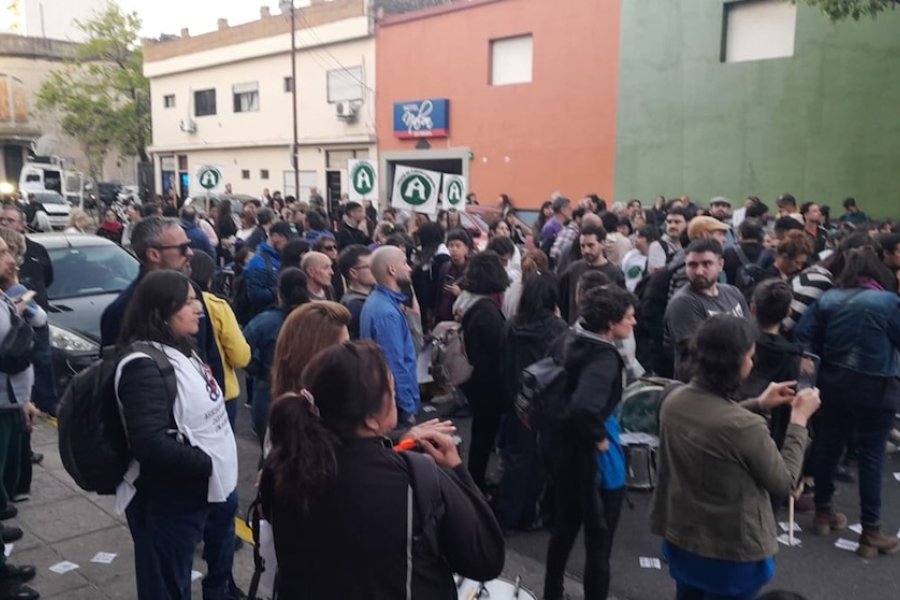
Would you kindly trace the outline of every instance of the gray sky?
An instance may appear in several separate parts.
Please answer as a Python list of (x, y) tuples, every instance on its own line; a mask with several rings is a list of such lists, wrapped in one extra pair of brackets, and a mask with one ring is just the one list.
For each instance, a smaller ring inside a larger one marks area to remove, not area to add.
[(147, 37), (158, 37), (160, 33), (178, 34), (183, 27), (188, 27), (192, 35), (216, 30), (218, 18), (227, 18), (230, 25), (258, 20), (260, 6), (269, 5), (273, 14), (279, 13), (278, 0), (186, 0), (118, 0), (123, 9), (137, 11), (143, 21), (143, 35)]

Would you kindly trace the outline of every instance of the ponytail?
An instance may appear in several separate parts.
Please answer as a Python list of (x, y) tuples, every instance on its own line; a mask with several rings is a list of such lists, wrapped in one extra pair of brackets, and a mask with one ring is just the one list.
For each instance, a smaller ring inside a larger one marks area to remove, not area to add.
[(336, 447), (339, 443), (337, 437), (322, 425), (315, 402), (311, 394), (305, 389), (298, 393), (287, 393), (271, 405), (269, 420), (269, 430), (272, 449), (266, 459), (265, 468), (271, 472), (276, 493), (283, 498), (296, 498), (304, 512), (308, 510), (310, 501), (321, 494), (335, 478), (337, 473)]

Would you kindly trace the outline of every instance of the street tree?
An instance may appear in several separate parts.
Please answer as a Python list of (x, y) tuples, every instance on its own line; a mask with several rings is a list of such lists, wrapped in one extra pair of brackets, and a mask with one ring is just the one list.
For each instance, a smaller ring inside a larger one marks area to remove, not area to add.
[(864, 16), (869, 16), (874, 17), (885, 10), (897, 8), (900, 4), (900, 0), (802, 0), (809, 5), (819, 8), (834, 21), (842, 20), (850, 17), (857, 20)]
[(37, 110), (54, 112), (59, 116), (62, 130), (80, 144), (88, 159), (88, 170), (93, 179), (102, 179), (103, 163), (110, 150), (116, 148), (124, 155), (139, 157), (143, 163), (149, 160), (146, 150), (151, 134), (149, 81), (143, 74), (143, 56), (139, 44), (140, 19), (135, 12), (127, 13), (111, 1), (102, 12), (96, 13), (92, 20), (75, 23), (86, 35), (86, 40), (78, 45), (73, 56), (62, 69), (52, 72), (42, 83), (37, 96)]

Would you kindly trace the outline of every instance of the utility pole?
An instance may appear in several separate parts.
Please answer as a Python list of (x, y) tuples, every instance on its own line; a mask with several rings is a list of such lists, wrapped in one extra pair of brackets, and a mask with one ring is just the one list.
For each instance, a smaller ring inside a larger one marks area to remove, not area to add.
[(291, 74), (292, 114), (293, 136), (291, 154), (291, 161), (293, 169), (295, 190), (294, 191), (295, 198), (300, 201), (299, 170), (298, 118), (297, 85), (298, 87), (296, 65), (296, 10), (293, 0), (281, 0), (280, 7), (283, 13), (286, 10), (290, 10), (291, 33)]

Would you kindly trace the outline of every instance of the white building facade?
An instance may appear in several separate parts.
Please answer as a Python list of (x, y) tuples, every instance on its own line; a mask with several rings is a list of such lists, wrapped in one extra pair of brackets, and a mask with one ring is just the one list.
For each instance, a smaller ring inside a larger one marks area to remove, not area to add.
[[(181, 198), (204, 193), (194, 175), (204, 166), (217, 166), (234, 193), (260, 196), (265, 189), (297, 197), (291, 155), (293, 132), (290, 17), (286, 14), (271, 15), (265, 6), (258, 21), (231, 27), (221, 20), (218, 31), (194, 37), (183, 30), (180, 39), (144, 43), (144, 74), (150, 79), (153, 140), (150, 150), (153, 156), (157, 191), (164, 194), (173, 188)], [(374, 111), (375, 55), (373, 24), (366, 0), (295, 1), (296, 10), (296, 64), (298, 151), (300, 188), (299, 199), (307, 201), (312, 187), (331, 200), (347, 191), (347, 160), (354, 158), (376, 158)]]

